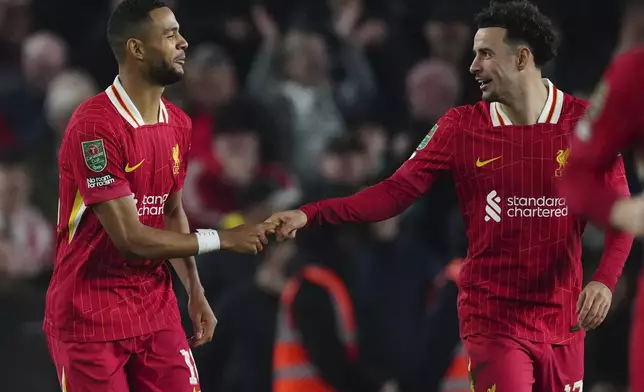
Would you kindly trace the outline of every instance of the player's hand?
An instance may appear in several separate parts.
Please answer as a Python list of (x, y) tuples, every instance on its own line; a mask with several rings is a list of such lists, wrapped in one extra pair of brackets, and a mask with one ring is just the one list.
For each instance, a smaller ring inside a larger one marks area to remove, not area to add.
[(612, 297), (612, 292), (605, 284), (595, 281), (591, 281), (586, 286), (581, 293), (577, 303), (578, 323), (579, 327), (588, 330), (597, 328), (604, 320), (610, 308)]
[(220, 230), (218, 232), (220, 239), (221, 249), (240, 253), (255, 254), (261, 252), (268, 243), (267, 235), (274, 234), (277, 224), (270, 222), (265, 222), (258, 224), (244, 224), (230, 229)]
[(217, 320), (204, 294), (202, 293), (190, 296), (188, 306), (189, 315), (192, 322), (194, 336), (190, 340), (192, 347), (198, 347), (211, 341), (213, 337), (215, 328), (217, 324)]
[(307, 216), (300, 210), (288, 210), (290, 211), (279, 212), (274, 214), (264, 222), (273, 223), (277, 225), (275, 232), (278, 240), (294, 239), (296, 234), (297, 230), (303, 228), (307, 223)]

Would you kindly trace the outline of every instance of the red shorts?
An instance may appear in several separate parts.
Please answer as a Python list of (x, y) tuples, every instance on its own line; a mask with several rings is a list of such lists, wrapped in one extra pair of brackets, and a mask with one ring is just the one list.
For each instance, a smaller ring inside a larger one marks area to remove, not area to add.
[(584, 362), (584, 343), (583, 338), (569, 345), (553, 345), (545, 343), (536, 343), (504, 336), (489, 337), (478, 335), (474, 335), (466, 338), (464, 345), (470, 358), (470, 381), (474, 383), (475, 391), (480, 392), (510, 391), (515, 392), (582, 392), (583, 388)]
[(47, 340), (50, 354), (56, 367), (62, 390), (68, 392), (197, 392), (200, 388), (197, 370), (186, 336), (182, 330), (164, 330), (148, 335), (117, 341), (89, 343), (63, 342), (48, 335)]

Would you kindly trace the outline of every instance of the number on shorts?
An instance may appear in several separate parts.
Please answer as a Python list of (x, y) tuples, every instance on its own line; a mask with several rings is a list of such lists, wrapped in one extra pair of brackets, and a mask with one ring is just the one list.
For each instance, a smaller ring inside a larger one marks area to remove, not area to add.
[(198, 385), (198, 374), (195, 362), (191, 350), (180, 349), (180, 352), (183, 356), (186, 364), (190, 372), (190, 376), (189, 381), (191, 385)]
[(570, 384), (567, 384), (565, 387), (565, 391), (563, 392), (583, 392), (583, 380), (581, 380), (574, 382), (572, 388)]

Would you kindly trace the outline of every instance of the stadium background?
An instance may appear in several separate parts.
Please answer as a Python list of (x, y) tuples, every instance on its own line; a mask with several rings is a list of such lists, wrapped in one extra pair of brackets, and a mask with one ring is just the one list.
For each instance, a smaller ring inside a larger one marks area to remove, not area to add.
[[(323, 197), (345, 195), (387, 176), (403, 161), (435, 121), (450, 107), (478, 100), (478, 87), (468, 72), (471, 56), (472, 17), (487, 1), (445, 0), (216, 0), (171, 0), (189, 46), (185, 80), (167, 90), (166, 96), (189, 113), (194, 121), (192, 153), (184, 200), (193, 226), (222, 227), (265, 218), (269, 213)], [(368, 226), (310, 230), (294, 244), (275, 244), (260, 257), (214, 254), (199, 259), (202, 280), (220, 322), (213, 343), (194, 351), (205, 391), (231, 392), (249, 390), (248, 380), (265, 380), (270, 371), (270, 349), (278, 294), (289, 271), (305, 262), (324, 263), (338, 271), (348, 284), (356, 306), (363, 356), (370, 367), (403, 382), (414, 379), (414, 369), (423, 368), (430, 374), (445, 365), (457, 341), (454, 284), (441, 278), (448, 262), (464, 255), (466, 247), (452, 185), (445, 179), (405, 213), (389, 221)], [(104, 37), (107, 18), (116, 1), (94, 0), (0, 0), (0, 370), (1, 390), (59, 391), (41, 330), (45, 292), (51, 271), (57, 203), (57, 149), (67, 120), (79, 102), (103, 90), (118, 72)], [(584, 97), (592, 90), (613, 53), (619, 24), (618, 2), (597, 0), (535, 1), (543, 11), (553, 17), (563, 34), (560, 56), (544, 71), (560, 89)], [(591, 391), (625, 390), (631, 304), (640, 263), (640, 247), (635, 246), (613, 299), (613, 307), (603, 326), (587, 336), (585, 388)], [(602, 234), (590, 227), (585, 236), (584, 270), (592, 273), (602, 251)], [(186, 299), (179, 284), (180, 304)], [(252, 391), (268, 391), (258, 384)], [(633, 180), (632, 191), (640, 192)]]

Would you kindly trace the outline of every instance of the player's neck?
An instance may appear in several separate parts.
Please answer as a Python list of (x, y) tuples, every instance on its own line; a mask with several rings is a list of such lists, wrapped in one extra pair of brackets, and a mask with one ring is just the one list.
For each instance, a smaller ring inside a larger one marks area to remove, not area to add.
[(160, 101), (164, 88), (160, 86), (152, 84), (138, 74), (124, 70), (120, 70), (119, 75), (120, 82), (146, 124), (155, 124), (158, 122)]
[(506, 101), (501, 103), (503, 109), (511, 119), (513, 125), (533, 125), (537, 123), (539, 118), (548, 98), (548, 90), (540, 76), (536, 77), (527, 78), (523, 84), (517, 90), (516, 94)]

